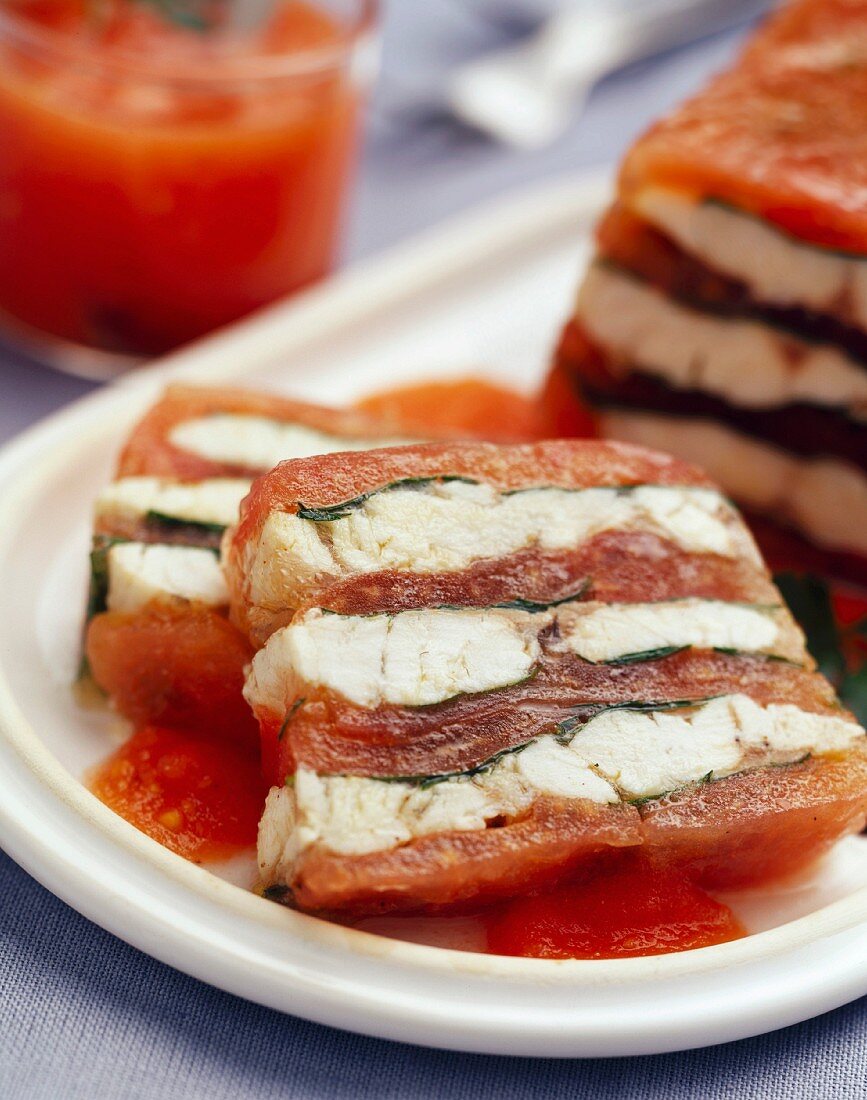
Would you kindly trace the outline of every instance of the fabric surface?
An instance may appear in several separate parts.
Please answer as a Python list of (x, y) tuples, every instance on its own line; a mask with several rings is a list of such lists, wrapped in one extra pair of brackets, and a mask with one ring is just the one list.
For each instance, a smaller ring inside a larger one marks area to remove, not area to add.
[(0, 1030), (0, 1095), (6, 1100), (249, 1100), (355, 1100), (369, 1097), (375, 1100), (512, 1100), (700, 1098), (706, 1100), (792, 1100), (796, 1098), (864, 1098), (867, 1075), (867, 1027), (863, 1002), (784, 1031), (735, 1044), (672, 1055), (612, 1060), (529, 1060), (450, 1053), (368, 1039), (287, 1017), (213, 989), (155, 962), (86, 921), (29, 879), (7, 859), (0, 857), (3, 909), (0, 918), (0, 971), (4, 977)]
[[(77, 915), (0, 854), (0, 1099), (5, 1100), (223, 1100), (393, 1098), (468, 1100), (555, 1100), (560, 1097), (790, 1099), (796, 1097), (864, 1097), (867, 1093), (867, 1000), (783, 1032), (717, 1048), (659, 1057), (605, 1061), (540, 1061), (454, 1054), (367, 1039), (279, 1015), (210, 988), (143, 955)], [(350, 258), (373, 252), (465, 206), (532, 181), (614, 160), (640, 128), (724, 61), (735, 39), (719, 37), (611, 78), (594, 95), (586, 113), (557, 144), (532, 156), (492, 147), (432, 118), (403, 117), (399, 105), (412, 97), (421, 102), (451, 59), (497, 43), (510, 33), (509, 21), (489, 22), (475, 10), (497, 8), (493, 0), (462, 5), (455, 0), (394, 0), (386, 22), (386, 72), (376, 101), (348, 248)], [(91, 389), (8, 352), (0, 354), (0, 441)], [(509, 0), (509, 12), (521, 14), (521, 0)]]

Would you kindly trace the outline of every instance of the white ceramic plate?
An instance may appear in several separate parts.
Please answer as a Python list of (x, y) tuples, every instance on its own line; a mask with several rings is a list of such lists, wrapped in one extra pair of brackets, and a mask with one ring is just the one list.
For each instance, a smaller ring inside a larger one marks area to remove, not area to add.
[(76, 663), (92, 499), (108, 475), (121, 437), (170, 376), (245, 383), (335, 403), (412, 378), (483, 373), (529, 388), (541, 375), (589, 248), (589, 230), (605, 198), (605, 181), (571, 181), (491, 208), (338, 278), (292, 305), (279, 307), (71, 407), (18, 439), (0, 456), (0, 575), (4, 579), (0, 647), (0, 841), (34, 876), (88, 917), (150, 954), (214, 985), (267, 1005), (324, 1023), (405, 1041), (476, 1051), (537, 1055), (613, 1055), (659, 1052), (727, 1041), (794, 1023), (867, 993), (867, 841), (848, 839), (810, 880), (784, 890), (730, 900), (755, 934), (736, 942), (677, 955), (614, 961), (553, 961), (510, 959), (410, 943), (340, 927), (269, 904), (246, 890), (251, 868), (243, 860), (211, 871), (186, 863), (128, 825), (88, 794), (80, 779), (118, 734), (107, 714), (78, 708), (69, 687)]

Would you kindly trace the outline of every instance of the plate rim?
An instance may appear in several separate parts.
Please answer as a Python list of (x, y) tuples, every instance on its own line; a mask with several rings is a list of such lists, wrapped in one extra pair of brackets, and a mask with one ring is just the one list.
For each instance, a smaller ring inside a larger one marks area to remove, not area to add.
[[(16, 508), (36, 483), (48, 484), (64, 442), (93, 447), (92, 426), (102, 418), (101, 435), (114, 436), (107, 413), (145, 404), (168, 379), (239, 382), (258, 364), (245, 362), (246, 353), (294, 325), (292, 341), (280, 340), (285, 355), (321, 333), (330, 314), (340, 310), (344, 325), (427, 287), (484, 259), (485, 254), (507, 252), (597, 209), (607, 190), (607, 173), (562, 179), (463, 215), (346, 272), (288, 304), (283, 304), (74, 402), (15, 437), (0, 450), (0, 553), (14, 541)], [(416, 1027), (438, 1015), (416, 1005), (412, 1019), (383, 1010), (382, 997), (335, 1003), (326, 990), (300, 1004), (275, 1003), (259, 996), (239, 974), (215, 978), (194, 951), (203, 944), (175, 928), (175, 943), (159, 943), (172, 921), (139, 910), (140, 924), (132, 933), (123, 919), (130, 911), (120, 895), (101, 911), (82, 878), (78, 889), (69, 879), (70, 867), (46, 849), (48, 828), (41, 841), (29, 831), (13, 798), (0, 800), (0, 838), (10, 855), (51, 891), (116, 935), (174, 967), (231, 992), (316, 1021), (387, 1038), (465, 1050), (552, 1055), (647, 1053), (726, 1041), (792, 1023), (845, 1002), (867, 991), (867, 956), (834, 985), (784, 1003), (769, 994), (731, 1029), (731, 1020), (702, 1021), (685, 1028), (673, 1043), (653, 1020), (614, 1036), (596, 1030), (580, 1015), (551, 1042), (527, 1027), (526, 1018), (515, 1019), (518, 1031), (493, 1033), (479, 1019), (465, 1021), (462, 1035), (446, 1035), (443, 1028), (454, 1021), (454, 1005), (439, 1005), (439, 1032), (421, 1036)], [(294, 930), (343, 951), (415, 970), (484, 975), (535, 988), (579, 983), (585, 990), (657, 981), (662, 970), (667, 980), (775, 959), (813, 943), (854, 929), (867, 922), (867, 886), (813, 913), (739, 941), (677, 955), (623, 960), (534, 960), (470, 954), (385, 939), (299, 914), (291, 914)], [(197, 896), (210, 892), (212, 903), (255, 903), (257, 922), (269, 910), (275, 921), (286, 922), (286, 912), (220, 879), (166, 850), (105, 808), (53, 755), (29, 725), (0, 666), (0, 760), (14, 771), (16, 760), (28, 770), (32, 794), (59, 800), (86, 826), (119, 851), (130, 850), (154, 872), (180, 882)], [(210, 948), (225, 963), (225, 945)], [(774, 1011), (776, 1023), (767, 1025), (767, 1014)], [(189, 965), (184, 965), (183, 950), (190, 951)]]

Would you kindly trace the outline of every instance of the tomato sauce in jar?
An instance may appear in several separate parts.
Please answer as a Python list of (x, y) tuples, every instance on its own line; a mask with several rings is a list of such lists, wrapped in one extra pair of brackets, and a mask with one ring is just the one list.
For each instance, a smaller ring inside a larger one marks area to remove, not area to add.
[[(250, 30), (234, 29), (218, 18), (206, 26), (170, 18), (171, 11), (195, 6), (108, 0), (1, 0), (0, 5), (0, 310), (17, 323), (65, 341), (134, 355), (159, 354), (326, 275), (334, 261), (342, 204), (354, 158), (360, 95), (357, 58), (372, 23), (375, 0), (355, 0), (352, 16), (342, 20), (311, 0), (276, 0), (264, 24)], [(203, 11), (228, 11), (226, 3), (212, 2)]]

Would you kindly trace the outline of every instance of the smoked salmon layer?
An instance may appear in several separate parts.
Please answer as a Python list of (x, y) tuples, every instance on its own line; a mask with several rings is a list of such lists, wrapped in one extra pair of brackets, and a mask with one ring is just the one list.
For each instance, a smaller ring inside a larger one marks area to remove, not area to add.
[[(654, 857), (691, 868), (710, 883), (747, 881), (809, 862), (842, 833), (859, 827), (867, 810), (865, 733), (840, 706), (804, 649), (804, 642), (733, 506), (693, 467), (638, 447), (574, 440), (518, 447), (428, 445), (284, 463), (256, 483), (226, 544), (233, 612), (259, 632), (244, 693), (261, 727), (266, 776), (274, 783), (260, 828), (259, 857), (263, 884), (271, 895), (311, 909), (353, 912), (441, 908), (504, 896), (581, 869), (613, 847), (647, 845)], [(732, 855), (760, 835), (777, 844), (778, 860), (763, 850), (730, 866)], [(794, 845), (780, 814), (799, 831)]]
[(287, 457), (366, 447), (388, 435), (372, 418), (349, 411), (327, 409), (252, 391), (174, 385), (134, 429), (120, 456), (117, 479), (102, 492), (96, 502), (86, 649), (89, 671), (123, 714), (137, 723), (161, 723), (208, 731), (235, 726), (247, 736), (256, 728), (241, 696), (243, 667), (252, 654), (247, 640), (227, 621), (228, 594), (218, 553), (225, 528), (237, 522), (239, 505), (255, 476)]

